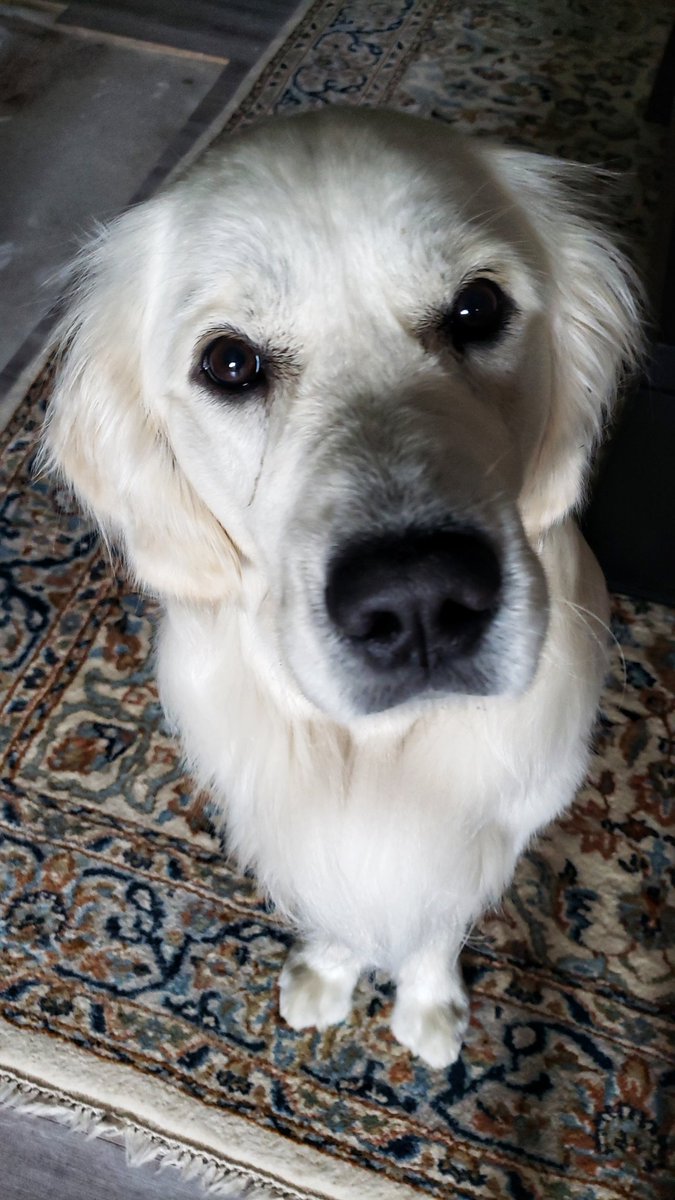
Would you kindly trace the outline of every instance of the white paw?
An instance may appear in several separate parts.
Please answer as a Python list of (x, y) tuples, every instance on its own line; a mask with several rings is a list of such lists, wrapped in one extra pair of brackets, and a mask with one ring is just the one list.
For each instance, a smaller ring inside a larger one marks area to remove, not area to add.
[(418, 1001), (407, 999), (396, 1002), (392, 1016), (391, 1027), (396, 1039), (433, 1068), (444, 1068), (455, 1062), (459, 1057), (469, 1018), (468, 1007), (462, 1005), (442, 1004), (425, 1005)]
[(308, 1027), (315, 1027), (321, 1030), (345, 1020), (350, 1014), (355, 979), (352, 971), (333, 971), (329, 974), (321, 973), (307, 963), (301, 955), (291, 952), (282, 970), (280, 978), (280, 1014), (293, 1029), (298, 1030)]

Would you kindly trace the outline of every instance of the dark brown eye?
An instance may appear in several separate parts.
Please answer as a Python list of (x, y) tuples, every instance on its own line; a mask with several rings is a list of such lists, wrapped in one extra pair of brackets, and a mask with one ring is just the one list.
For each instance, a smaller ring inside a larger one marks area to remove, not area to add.
[(464, 286), (457, 296), (445, 323), (456, 351), (462, 352), (469, 344), (489, 342), (495, 340), (505, 327), (512, 308), (511, 303), (498, 284), (487, 278), (477, 278)]
[(233, 393), (241, 392), (261, 384), (265, 380), (260, 357), (255, 348), (245, 341), (231, 336), (222, 336), (213, 340), (204, 350), (201, 362), (202, 371), (212, 383), (222, 390)]

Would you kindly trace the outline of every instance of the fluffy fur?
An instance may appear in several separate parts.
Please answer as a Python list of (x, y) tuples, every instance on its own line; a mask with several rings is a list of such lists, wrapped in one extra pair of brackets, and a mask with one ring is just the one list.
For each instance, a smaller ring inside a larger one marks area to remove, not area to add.
[[(606, 593), (599, 572), (570, 515), (581, 496), (590, 456), (638, 339), (634, 279), (607, 235), (580, 211), (581, 170), (530, 154), (463, 140), (443, 126), (386, 113), (336, 110), (268, 123), (227, 141), (163, 194), (124, 215), (96, 238), (79, 263), (60, 372), (44, 436), (44, 455), (123, 552), (135, 580), (164, 602), (157, 663), (161, 693), (199, 784), (209, 788), (239, 865), (254, 868), (261, 885), (300, 934), (281, 976), (281, 1013), (293, 1027), (322, 1026), (347, 1018), (357, 977), (369, 966), (389, 970), (398, 985), (391, 1026), (397, 1038), (435, 1067), (451, 1063), (459, 1053), (468, 1011), (457, 958), (471, 923), (504, 892), (527, 840), (570, 802), (586, 770), (588, 738), (605, 666)], [(498, 551), (504, 580), (501, 607), (485, 640), (484, 694), (432, 691), (375, 711), (369, 686), (325, 614), (326, 575), (332, 554), (349, 538), (441, 522), (449, 515), (484, 530)], [(494, 278), (514, 304), (509, 324), (497, 341), (457, 354), (442, 338), (442, 317), (467, 279)], [(218, 396), (199, 370), (203, 346), (224, 331), (246, 338), (273, 364), (264, 394)]]

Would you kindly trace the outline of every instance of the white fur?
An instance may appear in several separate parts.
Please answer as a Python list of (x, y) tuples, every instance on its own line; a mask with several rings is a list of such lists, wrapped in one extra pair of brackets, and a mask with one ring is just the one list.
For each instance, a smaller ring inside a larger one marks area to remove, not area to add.
[[(44, 443), (47, 462), (69, 480), (108, 538), (120, 544), (138, 584), (162, 597), (165, 614), (159, 642), (160, 689), (198, 782), (210, 788), (239, 865), (251, 867), (279, 909), (293, 920), (302, 938), (281, 975), (281, 1014), (295, 1027), (343, 1020), (362, 969), (376, 965), (391, 972), (399, 987), (391, 1025), (397, 1038), (436, 1067), (452, 1062), (459, 1052), (468, 1010), (457, 962), (470, 924), (501, 895), (528, 840), (570, 802), (586, 768), (588, 739), (605, 665), (605, 591), (597, 568), (569, 514), (580, 498), (590, 455), (638, 339), (634, 280), (607, 236), (577, 210), (575, 169), (527, 154), (464, 141), (443, 127), (390, 114), (341, 110), (273, 122), (224, 143), (182, 181), (103, 231), (82, 258)], [(359, 684), (321, 609), (327, 559), (341, 537), (457, 511), (491, 533), (503, 554), (506, 598), (489, 647), (496, 694), (441, 696), (366, 716), (359, 709)], [(461, 359), (423, 334), (430, 314), (449, 304), (465, 279), (489, 272), (512, 297), (519, 310), (504, 338)], [(194, 374), (200, 345), (220, 330), (235, 330), (257, 344), (281, 349), (288, 363), (264, 400), (218, 401)]]

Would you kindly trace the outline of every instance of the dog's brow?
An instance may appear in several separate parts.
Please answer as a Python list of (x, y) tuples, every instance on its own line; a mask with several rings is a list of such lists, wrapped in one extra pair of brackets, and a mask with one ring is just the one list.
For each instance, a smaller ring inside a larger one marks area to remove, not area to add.
[(296, 378), (300, 373), (303, 365), (299, 351), (289, 346), (278, 346), (264, 345), (263, 352), (266, 360), (273, 365), (276, 373), (280, 376), (286, 378)]

